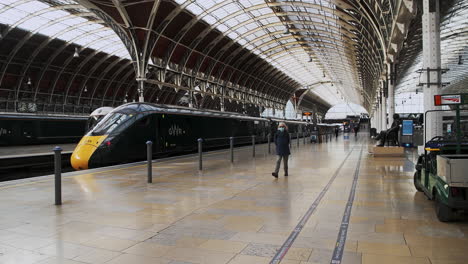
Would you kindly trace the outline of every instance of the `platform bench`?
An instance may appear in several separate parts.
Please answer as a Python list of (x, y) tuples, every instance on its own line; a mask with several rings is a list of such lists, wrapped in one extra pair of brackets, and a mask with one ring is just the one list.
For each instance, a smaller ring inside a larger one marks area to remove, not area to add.
[(374, 146), (371, 151), (371, 153), (375, 156), (384, 156), (389, 157), (387, 156), (396, 157), (405, 156), (404, 148), (402, 147), (397, 147), (393, 146), (383, 147)]

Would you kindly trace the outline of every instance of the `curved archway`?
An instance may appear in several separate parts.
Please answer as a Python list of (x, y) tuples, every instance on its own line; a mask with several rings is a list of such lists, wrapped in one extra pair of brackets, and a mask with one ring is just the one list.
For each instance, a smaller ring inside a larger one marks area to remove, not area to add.
[(351, 103), (342, 103), (344, 104), (339, 104), (334, 106), (328, 110), (325, 116), (325, 119), (346, 119), (348, 115), (357, 116), (361, 116), (364, 114), (368, 114), (367, 110), (362, 106), (357, 104)]

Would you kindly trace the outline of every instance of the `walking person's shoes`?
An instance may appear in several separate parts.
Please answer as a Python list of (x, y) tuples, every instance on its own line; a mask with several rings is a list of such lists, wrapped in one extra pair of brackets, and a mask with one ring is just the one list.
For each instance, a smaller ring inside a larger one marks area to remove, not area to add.
[(287, 177), (288, 176), (288, 172), (284, 172), (286, 173), (283, 175)]
[(272, 174), (273, 177), (278, 178), (278, 174), (274, 172)]

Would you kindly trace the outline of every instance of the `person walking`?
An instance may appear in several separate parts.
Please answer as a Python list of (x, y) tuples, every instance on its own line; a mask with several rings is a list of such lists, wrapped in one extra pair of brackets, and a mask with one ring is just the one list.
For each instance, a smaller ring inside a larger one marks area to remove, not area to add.
[(282, 122), (280, 122), (278, 126), (278, 130), (275, 134), (274, 139), (274, 141), (276, 148), (277, 159), (275, 171), (272, 174), (273, 177), (278, 178), (278, 174), (281, 164), (282, 159), (284, 163), (284, 176), (288, 176), (288, 158), (290, 154), (290, 138), (286, 124)]

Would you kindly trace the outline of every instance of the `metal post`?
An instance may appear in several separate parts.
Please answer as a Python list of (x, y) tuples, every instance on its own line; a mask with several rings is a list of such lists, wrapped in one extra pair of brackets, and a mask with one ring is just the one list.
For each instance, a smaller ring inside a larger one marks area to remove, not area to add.
[(234, 137), (230, 137), (230, 149), (231, 159), (231, 163), (235, 162), (234, 161)]
[(62, 149), (58, 146), (57, 146), (53, 149), (54, 153), (54, 157), (55, 175), (55, 205), (61, 205), (62, 203), (61, 190), (61, 168), (62, 170), (61, 161), (61, 153)]
[(303, 142), (304, 146), (306, 143), (306, 135), (305, 137), (306, 133), (304, 132), (302, 132)]
[(297, 147), (299, 147), (299, 132), (297, 132), (296, 135)]
[(255, 157), (255, 135), (252, 135), (252, 157)]
[(271, 135), (269, 132), (268, 137), (268, 153), (271, 154)]
[(460, 117), (460, 106), (458, 105), (456, 105), (456, 116), (457, 134), (457, 141), (456, 150), (456, 154), (461, 154), (461, 129), (460, 124), (461, 126)]
[(199, 169), (201, 172), (202, 168), (202, 144), (203, 140), (204, 139), (200, 138), (196, 141), (198, 141), (198, 145), (199, 161)]
[(148, 180), (147, 178), (148, 183), (152, 183), (152, 143), (153, 145), (152, 141), (148, 141), (146, 142), (147, 148), (147, 162), (148, 166), (147, 170), (147, 174)]

